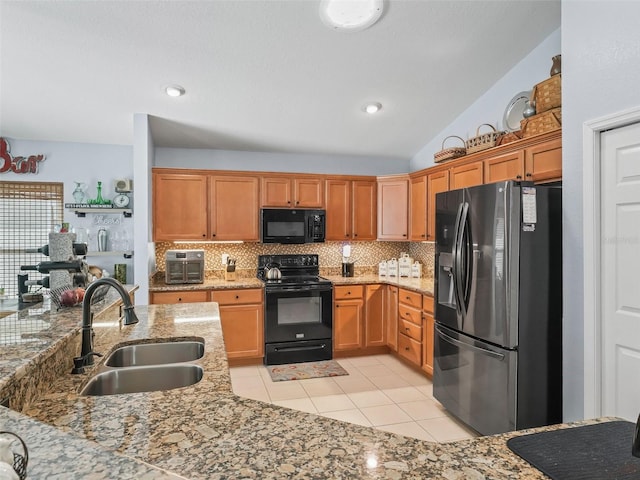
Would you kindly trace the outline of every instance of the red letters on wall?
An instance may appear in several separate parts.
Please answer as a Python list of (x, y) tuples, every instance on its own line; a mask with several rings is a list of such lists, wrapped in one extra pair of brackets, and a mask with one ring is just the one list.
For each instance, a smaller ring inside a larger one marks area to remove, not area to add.
[(10, 153), (10, 148), (8, 143), (5, 139), (0, 137), (0, 173), (4, 173), (10, 171), (21, 174), (26, 173), (37, 173), (38, 169), (38, 164), (45, 159), (45, 155), (31, 155), (27, 158), (20, 156), (12, 157)]

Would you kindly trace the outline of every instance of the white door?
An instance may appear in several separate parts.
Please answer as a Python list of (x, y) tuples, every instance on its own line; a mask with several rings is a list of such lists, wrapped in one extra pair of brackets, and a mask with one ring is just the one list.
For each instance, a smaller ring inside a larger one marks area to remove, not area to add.
[(603, 132), (601, 136), (601, 287), (602, 377), (602, 415), (621, 417), (634, 422), (640, 412), (640, 123)]

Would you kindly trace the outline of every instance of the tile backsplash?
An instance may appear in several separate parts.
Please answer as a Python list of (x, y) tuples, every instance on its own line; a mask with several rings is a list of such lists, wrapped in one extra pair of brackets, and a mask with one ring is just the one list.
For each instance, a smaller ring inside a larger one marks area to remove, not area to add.
[[(314, 244), (286, 245), (253, 243), (230, 244), (196, 243), (183, 244), (167, 242), (158, 242), (156, 246), (156, 263), (158, 271), (165, 271), (165, 254), (168, 249), (203, 249), (205, 253), (205, 271), (222, 271), (223, 267), (221, 259), (222, 254), (228, 254), (236, 259), (237, 270), (246, 270), (255, 272), (257, 268), (257, 256), (271, 254), (318, 254), (321, 269), (324, 274), (339, 274), (342, 260), (342, 246), (347, 242), (329, 242)], [(401, 253), (406, 252), (412, 257), (423, 265), (423, 277), (433, 276), (434, 252), (434, 243), (384, 242), (371, 242), (350, 242), (351, 248), (351, 261), (355, 261), (356, 275), (367, 273), (377, 273), (377, 268), (380, 261), (399, 257)]]

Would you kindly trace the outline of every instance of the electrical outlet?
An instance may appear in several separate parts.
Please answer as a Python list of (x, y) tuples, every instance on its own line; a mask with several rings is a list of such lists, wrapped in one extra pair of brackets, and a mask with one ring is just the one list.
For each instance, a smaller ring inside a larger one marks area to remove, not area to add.
[(230, 254), (223, 254), (221, 255), (222, 265), (226, 265), (228, 261), (229, 255)]

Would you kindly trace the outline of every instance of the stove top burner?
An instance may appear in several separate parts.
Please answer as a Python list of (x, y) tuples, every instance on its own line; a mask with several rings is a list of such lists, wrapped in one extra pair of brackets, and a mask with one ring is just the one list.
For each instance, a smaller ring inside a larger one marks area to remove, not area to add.
[[(257, 277), (268, 285), (319, 285), (331, 283), (330, 281), (319, 276), (319, 259), (317, 254), (309, 255), (259, 255)], [(278, 267), (281, 273), (281, 278), (277, 280), (266, 279), (266, 271), (272, 267)]]

